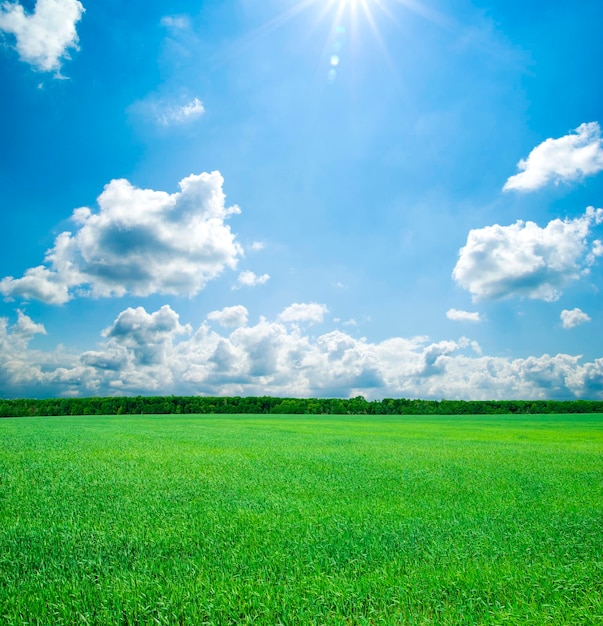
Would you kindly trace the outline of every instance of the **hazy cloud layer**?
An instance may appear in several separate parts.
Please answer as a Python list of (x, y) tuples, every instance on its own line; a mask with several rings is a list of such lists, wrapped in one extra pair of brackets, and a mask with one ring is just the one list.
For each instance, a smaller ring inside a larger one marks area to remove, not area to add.
[(95, 212), (88, 208), (74, 210), (72, 219), (78, 227), (75, 232), (64, 232), (56, 238), (54, 247), (46, 253), (45, 265), (29, 269), (22, 278), (7, 277), (0, 281), (0, 292), (7, 296), (41, 300), (52, 305), (65, 303), (76, 295), (97, 297), (122, 296), (128, 293), (141, 297), (156, 293), (180, 295), (194, 295), (227, 268), (235, 269), (242, 250), (225, 221), (228, 216), (240, 212), (237, 206), (225, 208), (225, 196), (222, 189), (223, 179), (219, 172), (188, 176), (179, 183), (181, 191), (173, 194), (134, 187), (126, 180), (112, 180), (98, 198), (99, 211)]
[(518, 221), (510, 226), (495, 225), (469, 231), (466, 245), (459, 252), (459, 258), (453, 272), (453, 277), (460, 286), (471, 292), (475, 300), (498, 299), (519, 296), (550, 301), (558, 299), (564, 286), (586, 274), (600, 252), (601, 245), (598, 240), (589, 242), (588, 237), (592, 228), (603, 221), (603, 210), (589, 207), (583, 216), (572, 220), (555, 219), (542, 228), (533, 222)]
[(587, 322), (591, 321), (591, 318), (579, 308), (575, 308), (571, 310), (563, 310), (560, 315), (561, 320), (563, 328), (572, 328)]
[(189, 18), (185, 15), (169, 15), (161, 18), (161, 25), (169, 29), (176, 30), (180, 30), (185, 29), (190, 27), (190, 22)]
[(62, 59), (68, 58), (68, 49), (77, 49), (78, 37), (76, 30), (76, 25), (84, 11), (83, 5), (77, 0), (37, 0), (33, 14), (27, 14), (21, 4), (6, 2), (0, 6), (0, 30), (15, 36), (16, 40), (16, 49), (21, 59), (42, 71), (50, 71), (59, 70)]
[(600, 172), (603, 168), (603, 143), (600, 126), (597, 122), (583, 123), (572, 133), (557, 139), (549, 138), (532, 150), (528, 157), (518, 162), (518, 168), (522, 171), (508, 179), (502, 189), (506, 190), (532, 191), (544, 186), (550, 182), (570, 182)]
[[(38, 388), (59, 395), (174, 393), (178, 394), (312, 396), (353, 396), (361, 393), (370, 399), (390, 396), (470, 399), (603, 397), (603, 358), (581, 364), (580, 357), (566, 354), (534, 356), (523, 359), (482, 356), (478, 345), (466, 338), (433, 342), (425, 337), (396, 337), (377, 343), (355, 338), (339, 330), (332, 330), (314, 339), (303, 333), (297, 324), (288, 325), (262, 318), (253, 326), (239, 326), (230, 332), (218, 333), (205, 322), (195, 332), (168, 305), (150, 314), (142, 307), (125, 309), (102, 334), (102, 340), (96, 349), (77, 355), (60, 349), (47, 353), (28, 349), (29, 342), (45, 329), (20, 312), (13, 326), (5, 319), (0, 319), (0, 393), (15, 393), (15, 389), (34, 396)], [(207, 316), (217, 320), (227, 321), (235, 306)], [(238, 321), (242, 323), (245, 311), (241, 306)]]

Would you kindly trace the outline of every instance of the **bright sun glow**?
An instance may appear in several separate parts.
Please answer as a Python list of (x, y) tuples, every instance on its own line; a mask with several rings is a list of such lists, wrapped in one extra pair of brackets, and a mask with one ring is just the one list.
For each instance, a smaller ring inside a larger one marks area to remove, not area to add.
[(362, 30), (368, 28), (373, 38), (379, 47), (387, 64), (393, 69), (394, 65), (390, 58), (378, 26), (388, 19), (392, 23), (399, 26), (405, 12), (411, 12), (431, 21), (441, 23), (446, 21), (441, 14), (426, 6), (422, 0), (295, 0), (283, 11), (248, 36), (245, 42), (240, 42), (243, 46), (263, 37), (290, 22), (303, 13), (312, 11), (315, 15), (314, 20), (316, 25), (326, 22), (331, 24), (330, 31), (323, 53), (328, 79), (332, 82), (337, 76), (337, 72), (346, 64), (345, 47), (357, 47), (358, 34)]

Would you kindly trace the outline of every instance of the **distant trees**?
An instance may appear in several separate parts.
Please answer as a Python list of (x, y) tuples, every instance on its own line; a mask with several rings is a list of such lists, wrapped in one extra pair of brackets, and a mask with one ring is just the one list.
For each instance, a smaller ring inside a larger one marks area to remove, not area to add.
[(527, 400), (483, 401), (400, 399), (387, 398), (382, 400), (368, 401), (361, 396), (349, 399), (321, 398), (299, 399), (293, 398), (255, 397), (157, 396), (138, 397), (26, 399), (0, 400), (0, 417), (79, 415), (179, 414), (309, 414), (322, 415), (339, 414), (362, 415), (421, 415), (504, 414), (603, 413), (603, 400), (583, 400), (561, 401), (545, 400), (539, 401)]

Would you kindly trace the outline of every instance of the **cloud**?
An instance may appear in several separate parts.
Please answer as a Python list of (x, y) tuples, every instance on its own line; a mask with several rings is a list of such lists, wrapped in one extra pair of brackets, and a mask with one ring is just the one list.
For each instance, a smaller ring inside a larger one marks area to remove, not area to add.
[(185, 103), (177, 105), (161, 103), (152, 106), (155, 112), (156, 120), (160, 125), (167, 126), (174, 124), (183, 124), (191, 122), (197, 119), (205, 113), (205, 109), (203, 103), (196, 97)]
[[(44, 371), (46, 369), (52, 370), (57, 367), (56, 358), (56, 353), (45, 353), (29, 349), (29, 344), (34, 337), (39, 334), (46, 335), (46, 330), (42, 324), (38, 324), (22, 312), (17, 310), (17, 322), (11, 326), (7, 317), (0, 317), (0, 392), (3, 397), (15, 397), (33, 394), (40, 391), (47, 382)], [(77, 360), (71, 360), (68, 365), (75, 366)]]
[(248, 316), (248, 311), (243, 305), (235, 305), (237, 306), (226, 307), (220, 310), (210, 312), (207, 317), (208, 320), (215, 321), (225, 328), (234, 328), (244, 326), (247, 324)]
[(164, 97), (158, 94), (152, 94), (133, 103), (130, 107), (130, 111), (136, 116), (141, 118), (147, 123), (155, 124), (165, 128), (187, 127), (206, 113), (205, 107), (200, 98), (187, 96), (179, 98), (171, 97)]
[[(314, 397), (350, 397), (360, 393), (368, 399), (388, 397), (488, 399), (518, 398), (555, 399), (582, 397), (603, 398), (603, 357), (583, 364), (579, 356), (565, 354), (533, 356), (521, 359), (481, 355), (478, 345), (466, 338), (433, 342), (426, 337), (394, 337), (375, 343), (334, 330), (313, 338), (303, 332), (298, 325), (262, 318), (255, 324), (236, 327), (230, 331), (215, 332), (206, 321), (194, 332), (168, 305), (149, 313), (142, 307), (125, 309), (103, 333), (98, 347), (76, 355), (61, 348), (45, 352), (29, 348), (29, 342), (45, 329), (20, 312), (17, 322), (11, 326), (6, 318), (0, 318), (0, 395), (67, 395), (160, 394), (259, 395)], [(231, 306), (208, 317), (226, 320)]]
[(238, 289), (242, 287), (253, 287), (264, 284), (270, 279), (270, 274), (265, 274), (258, 276), (254, 272), (247, 270), (240, 273), (237, 279), (237, 283), (233, 287), (233, 289)]
[(179, 315), (171, 309), (170, 305), (164, 305), (156, 312), (149, 314), (143, 307), (129, 308), (119, 314), (114, 323), (102, 332), (102, 336), (109, 339), (109, 344), (129, 350), (133, 355), (135, 364), (141, 365), (164, 362), (167, 350), (177, 335), (189, 334), (193, 331), (189, 325), (183, 326), (179, 323)]
[(560, 315), (561, 320), (563, 328), (572, 328), (587, 322), (591, 321), (591, 318), (579, 308), (575, 308), (571, 310), (563, 310)]
[[(86, 385), (96, 389), (100, 387), (102, 378), (109, 389), (140, 388), (150, 392), (157, 391), (163, 385), (170, 385), (173, 381), (172, 367), (173, 347), (177, 336), (191, 333), (192, 329), (189, 325), (180, 325), (178, 314), (167, 305), (150, 315), (143, 307), (128, 308), (119, 315), (111, 326), (101, 333), (107, 340), (101, 350), (84, 352), (80, 358), (80, 366), (75, 368), (74, 375), (82, 380)], [(63, 372), (64, 380), (69, 380), (67, 372)], [(96, 371), (101, 376), (93, 376)]]
[(156, 293), (180, 295), (195, 295), (210, 281), (218, 277), (226, 268), (235, 269), (242, 250), (224, 219), (240, 211), (236, 205), (226, 209), (222, 175), (218, 172), (190, 176), (179, 182), (180, 191), (175, 194), (133, 187), (127, 180), (112, 180), (98, 198), (99, 211), (95, 212), (88, 208), (75, 209), (71, 218), (78, 228), (75, 232), (63, 232), (56, 238), (54, 247), (46, 253), (45, 265), (27, 270), (22, 278), (7, 277), (0, 281), (0, 292), (6, 296), (40, 300), (50, 304), (62, 304), (77, 295), (99, 297), (122, 296), (126, 294), (145, 296)]
[(165, 16), (160, 20), (160, 24), (168, 29), (177, 30), (187, 29), (190, 25), (190, 21), (188, 17), (184, 15), (171, 15), (169, 16)]
[(324, 304), (310, 303), (294, 303), (281, 312), (278, 318), (281, 322), (290, 323), (305, 322), (311, 324), (322, 323), (325, 315), (328, 311), (328, 309)]
[(483, 319), (479, 312), (469, 312), (452, 308), (447, 311), (446, 315), (448, 319), (455, 321), (478, 323), (484, 320)]
[(452, 274), (458, 284), (472, 293), (475, 300), (498, 299), (519, 296), (548, 301), (553, 301), (559, 298), (563, 287), (587, 274), (589, 265), (593, 264), (599, 249), (597, 241), (589, 245), (587, 238), (593, 225), (601, 223), (603, 216), (603, 210), (589, 207), (583, 216), (570, 220), (553, 219), (544, 229), (533, 222), (518, 221), (510, 226), (495, 225), (469, 231), (466, 245), (459, 252), (459, 258)]
[(26, 14), (22, 4), (6, 2), (0, 6), (0, 30), (14, 35), (16, 39), (16, 49), (21, 59), (41, 71), (54, 71), (60, 69), (62, 59), (69, 58), (68, 53), (69, 48), (77, 49), (78, 37), (76, 30), (76, 25), (84, 12), (84, 6), (77, 0), (37, 0), (33, 14)]
[(599, 172), (603, 169), (603, 143), (600, 126), (597, 122), (582, 123), (573, 133), (557, 139), (549, 138), (533, 149), (527, 158), (519, 161), (518, 168), (523, 171), (509, 178), (504, 185), (503, 190), (533, 191), (542, 187), (550, 182), (571, 182)]
[(68, 285), (60, 274), (43, 266), (38, 266), (27, 270), (21, 279), (14, 279), (10, 277), (5, 278), (0, 281), (0, 292), (10, 298), (16, 297), (26, 299), (34, 299), (42, 301), (49, 304), (62, 304), (68, 301), (70, 298)]

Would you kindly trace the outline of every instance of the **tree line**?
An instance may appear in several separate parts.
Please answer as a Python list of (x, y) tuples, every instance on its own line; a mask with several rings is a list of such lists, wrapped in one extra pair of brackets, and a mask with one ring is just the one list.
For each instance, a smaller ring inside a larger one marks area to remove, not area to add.
[(160, 396), (138, 396), (132, 397), (53, 398), (49, 399), (0, 399), (0, 417), (92, 415), (173, 414), (268, 414), (359, 415), (447, 415), (494, 414), (603, 413), (603, 400), (574, 400), (568, 401), (546, 400), (525, 400), (473, 401), (455, 400), (387, 399), (370, 401), (361, 396), (349, 399), (323, 398), (296, 399), (265, 396), (257, 397)]

